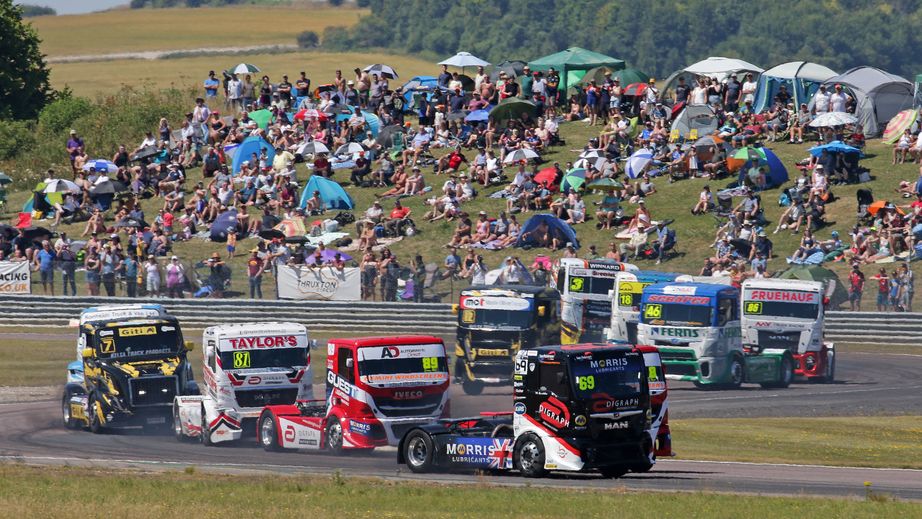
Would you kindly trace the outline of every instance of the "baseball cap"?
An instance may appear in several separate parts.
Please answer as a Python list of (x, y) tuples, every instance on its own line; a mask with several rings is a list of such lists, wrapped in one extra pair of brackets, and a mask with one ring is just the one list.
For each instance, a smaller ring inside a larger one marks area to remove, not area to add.
[(178, 260), (179, 258), (175, 255), (174, 254), (171, 258), (171, 260)]

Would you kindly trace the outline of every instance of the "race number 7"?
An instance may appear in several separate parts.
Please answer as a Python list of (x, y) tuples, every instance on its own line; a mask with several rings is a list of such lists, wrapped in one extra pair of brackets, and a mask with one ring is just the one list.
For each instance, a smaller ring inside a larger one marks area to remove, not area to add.
[(662, 304), (646, 304), (644, 312), (644, 317), (649, 318), (658, 318), (662, 317)]

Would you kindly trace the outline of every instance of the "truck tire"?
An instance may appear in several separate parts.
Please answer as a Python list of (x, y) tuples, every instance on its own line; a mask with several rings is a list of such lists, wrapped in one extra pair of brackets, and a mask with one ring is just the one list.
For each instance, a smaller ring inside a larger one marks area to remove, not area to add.
[(652, 462), (647, 461), (646, 463), (642, 463), (631, 466), (629, 470), (635, 473), (646, 473), (650, 471), (654, 465)]
[(173, 433), (176, 440), (182, 443), (189, 441), (189, 437), (183, 434), (181, 421), (178, 407), (174, 402), (172, 414)]
[(415, 473), (423, 473), (430, 472), (432, 467), (434, 450), (431, 437), (425, 432), (421, 430), (414, 430), (408, 434), (407, 438), (403, 441), (403, 457), (408, 468)]
[(68, 390), (62, 398), (62, 418), (65, 428), (73, 430), (79, 429), (81, 424), (78, 420), (74, 419), (71, 412), (71, 405), (70, 400), (71, 394)]
[(95, 391), (88, 396), (88, 426), (90, 431), (95, 434), (100, 434), (104, 432), (104, 425), (99, 420), (97, 410), (101, 405)]
[(835, 379), (836, 361), (836, 354), (832, 351), (827, 351), (826, 366), (825, 374), (822, 378), (822, 382), (827, 384), (834, 383)]
[(201, 411), (201, 429), (200, 440), (203, 446), (209, 447), (214, 445), (210, 437), (210, 430), (204, 406), (202, 406)]
[(325, 447), (332, 453), (338, 455), (343, 455), (343, 430), (339, 418), (335, 416), (331, 416), (328, 420), (325, 429)]
[(269, 412), (263, 412), (259, 419), (257, 426), (257, 437), (260, 444), (266, 451), (275, 452), (284, 450), (278, 443), (278, 431), (276, 421), (273, 415)]
[(785, 388), (789, 387), (794, 377), (794, 365), (793, 360), (790, 355), (784, 354), (782, 358), (779, 374), (781, 378), (777, 381), (773, 382), (760, 383), (761, 387), (766, 388)]
[(484, 387), (484, 382), (477, 380), (471, 380), (465, 377), (462, 382), (462, 388), (465, 394), (469, 395), (474, 396), (480, 395), (483, 391)]
[(742, 358), (738, 356), (733, 356), (728, 369), (730, 380), (723, 386), (730, 389), (738, 389), (745, 379), (745, 367)]
[(543, 444), (540, 438), (533, 434), (528, 434), (523, 436), (515, 446), (513, 457), (514, 467), (525, 477), (533, 478), (542, 477), (548, 473), (545, 467), (545, 452)]
[(598, 469), (601, 475), (606, 478), (613, 479), (619, 478), (623, 476), (629, 472), (629, 469), (621, 466), (609, 466), (607, 467), (601, 467)]

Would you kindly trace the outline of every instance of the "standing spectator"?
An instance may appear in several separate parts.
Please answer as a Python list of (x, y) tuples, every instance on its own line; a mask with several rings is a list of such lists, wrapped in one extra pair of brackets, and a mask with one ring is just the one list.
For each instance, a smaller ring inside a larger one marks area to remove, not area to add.
[(118, 255), (113, 249), (111, 243), (106, 243), (99, 257), (100, 269), (100, 277), (103, 285), (106, 291), (107, 296), (111, 297), (115, 297), (115, 282), (116, 272), (119, 262)]
[(902, 280), (897, 270), (893, 270), (890, 275), (889, 284), (890, 306), (893, 311), (903, 311), (901, 304)]
[(251, 299), (262, 299), (263, 297), (261, 288), (262, 280), (262, 275), (265, 270), (265, 263), (259, 255), (257, 249), (254, 249), (247, 263), (247, 267), (249, 280), (250, 296)]
[(146, 274), (146, 288), (149, 296), (156, 297), (160, 296), (160, 290), (161, 280), (159, 267), (154, 255), (148, 255), (148, 260), (144, 267)]
[(842, 86), (839, 84), (835, 84), (834, 91), (829, 97), (829, 112), (846, 112), (846, 107), (850, 97), (844, 92)]
[(424, 287), (426, 276), (425, 264), (421, 255), (417, 254), (411, 263), (413, 274), (414, 287), (413, 302), (420, 303), (424, 302)]
[(741, 92), (741, 102), (744, 103), (748, 102), (750, 103), (754, 103), (757, 84), (754, 79), (752, 72), (746, 74), (745, 80), (742, 85)]
[(201, 133), (201, 139), (206, 142), (209, 136), (208, 122), (211, 116), (211, 112), (203, 98), (197, 98), (195, 102), (195, 106), (193, 110), (193, 116), (192, 118), (193, 124)]
[(249, 111), (253, 109), (253, 105), (255, 98), (255, 84), (253, 83), (251, 75), (247, 74), (242, 83), (242, 98), (243, 110)]
[(878, 282), (877, 306), (878, 312), (884, 312), (888, 311), (890, 291), (890, 281), (885, 268), (880, 268), (879, 273), (871, 278)]
[(233, 74), (228, 82), (227, 91), (227, 96), (231, 110), (235, 112), (244, 109), (242, 105), (243, 89), (243, 84), (239, 79), (237, 74)]
[(136, 255), (134, 251), (130, 251), (123, 259), (119, 268), (125, 279), (127, 297), (132, 298), (137, 297), (138, 279), (138, 273), (139, 267)]
[(184, 268), (177, 256), (173, 255), (170, 262), (166, 268), (166, 281), (168, 297), (173, 298), (183, 298), (183, 287), (185, 275)]
[(914, 294), (914, 273), (909, 267), (909, 263), (904, 263), (900, 268), (900, 275), (902, 287), (901, 300), (901, 304), (905, 312), (912, 312), (912, 301)]
[(37, 269), (40, 273), (41, 281), (43, 289), (43, 294), (48, 294), (49, 286), (51, 295), (54, 296), (54, 264), (57, 255), (51, 246), (50, 240), (43, 240), (41, 250), (34, 256), (34, 263)]
[(282, 105), (286, 109), (290, 108), (291, 103), (292, 85), (289, 81), (287, 75), (283, 75), (282, 80), (277, 87), (277, 92)]
[(74, 176), (76, 176), (77, 171), (76, 164), (76, 158), (85, 147), (85, 143), (78, 135), (75, 129), (70, 130), (69, 138), (66, 145), (67, 152), (68, 152)]
[(62, 272), (62, 294), (67, 295), (67, 288), (69, 284), (71, 288), (71, 296), (76, 296), (76, 289), (75, 276), (77, 255), (71, 249), (69, 243), (66, 242), (61, 245), (58, 255), (58, 259)]
[(310, 97), (310, 87), (311, 83), (310, 79), (306, 77), (306, 72), (300, 71), (300, 77), (296, 81), (295, 85), (296, 91), (296, 95), (299, 97)]
[(98, 254), (95, 247), (89, 248), (89, 250), (85, 260), (85, 271), (88, 294), (92, 296), (99, 296), (100, 268), (101, 267)]
[(818, 92), (814, 96), (814, 106), (817, 117), (818, 116), (828, 112), (830, 104), (830, 95), (827, 91), (827, 87), (825, 85), (821, 85)]
[(445, 272), (442, 276), (442, 279), (446, 279), (450, 277), (454, 277), (459, 274), (461, 266), (461, 259), (457, 252), (457, 247), (452, 246), (449, 253), (444, 260), (443, 265)]
[(220, 81), (216, 78), (214, 70), (208, 72), (208, 77), (204, 80), (203, 85), (205, 93), (205, 98), (209, 100), (213, 100), (217, 99), (218, 89), (220, 85)]
[(390, 261), (386, 264), (384, 275), (384, 300), (390, 302), (396, 301), (396, 297), (398, 281), (401, 268), (397, 259), (396, 256), (392, 256)]

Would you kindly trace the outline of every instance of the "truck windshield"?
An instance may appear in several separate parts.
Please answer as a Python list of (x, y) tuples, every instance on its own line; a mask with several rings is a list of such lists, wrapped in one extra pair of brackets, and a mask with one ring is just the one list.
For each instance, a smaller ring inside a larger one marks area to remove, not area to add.
[(558, 286), (565, 287), (567, 294), (572, 297), (579, 297), (585, 295), (605, 296), (607, 298), (609, 292), (614, 288), (614, 277), (579, 276), (567, 274), (563, 284)]
[(534, 313), (530, 310), (467, 309), (461, 311), (461, 321), (463, 325), (475, 325), (505, 328), (526, 329), (531, 327), (534, 319)]
[(770, 301), (752, 301), (746, 300), (743, 304), (744, 315), (748, 317), (756, 319), (767, 316), (785, 318), (808, 319), (813, 320), (817, 318), (819, 314), (819, 304)]
[(224, 370), (250, 369), (287, 368), (307, 366), (308, 362), (308, 348), (274, 348), (272, 349), (254, 349), (221, 351), (220, 356), (221, 364)]
[(618, 305), (622, 310), (638, 310), (641, 302), (643, 288), (653, 283), (647, 283), (649, 282), (622, 281), (618, 286), (618, 293), (617, 297)]
[(366, 347), (360, 348), (358, 354), (358, 365), (359, 377), (362, 382), (379, 387), (439, 384), (448, 381), (448, 369), (443, 344), (429, 344), (427, 345), (397, 345)]
[(645, 324), (683, 326), (710, 326), (712, 322), (712, 314), (713, 310), (712, 306), (659, 303), (652, 304), (646, 303), (641, 321)]
[(181, 335), (176, 325), (150, 324), (108, 328), (99, 331), (96, 352), (98, 357), (120, 360), (169, 355), (175, 355), (181, 348)]
[(643, 385), (641, 380), (644, 375), (642, 356), (635, 352), (595, 352), (590, 355), (571, 357), (570, 367), (574, 394), (579, 398), (593, 401), (593, 410), (599, 412), (621, 410), (638, 406)]

